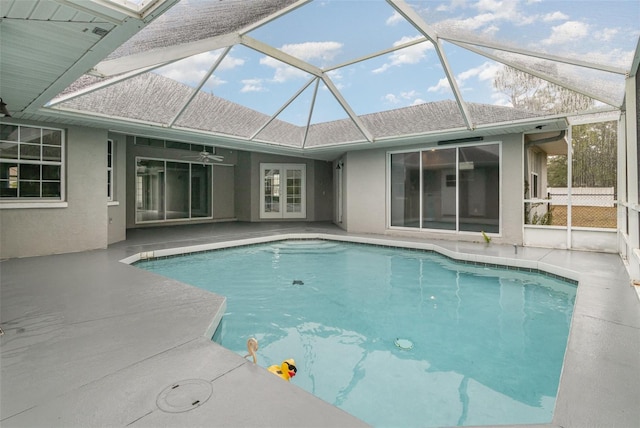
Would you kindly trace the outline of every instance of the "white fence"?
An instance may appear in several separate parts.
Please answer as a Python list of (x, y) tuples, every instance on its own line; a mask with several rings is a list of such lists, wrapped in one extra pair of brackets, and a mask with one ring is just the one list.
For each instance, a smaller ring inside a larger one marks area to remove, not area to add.
[[(571, 189), (571, 203), (575, 206), (592, 206), (613, 207), (615, 202), (615, 195), (613, 187), (600, 188), (584, 187), (575, 187)], [(568, 199), (568, 188), (564, 187), (551, 187), (546, 189), (553, 205), (567, 205)]]

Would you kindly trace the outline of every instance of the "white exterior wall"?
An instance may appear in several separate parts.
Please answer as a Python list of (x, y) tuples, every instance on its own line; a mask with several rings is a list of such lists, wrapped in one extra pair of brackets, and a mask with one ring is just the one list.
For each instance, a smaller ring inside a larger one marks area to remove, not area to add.
[(74, 127), (66, 130), (66, 198), (69, 205), (65, 208), (36, 208), (0, 209), (0, 258), (12, 258), (76, 252), (107, 247), (107, 226), (108, 220), (106, 194), (106, 152), (107, 130)]
[(349, 152), (344, 158), (343, 175), (345, 192), (343, 210), (343, 224), (348, 232), (357, 233), (376, 233), (381, 234), (385, 232), (386, 218), (386, 151), (381, 150)]
[[(387, 150), (379, 149), (349, 152), (344, 158), (343, 168), (345, 195), (343, 222), (347, 231), (353, 233), (372, 233), (402, 236), (472, 241), (479, 241), (483, 239), (480, 233), (472, 232), (455, 233), (444, 231), (417, 231), (393, 229), (387, 229), (387, 171), (386, 158)], [(501, 235), (492, 238), (495, 243), (505, 243), (522, 244), (523, 204), (523, 142), (521, 133), (490, 138), (485, 138), (485, 143), (502, 142), (501, 171)], [(417, 149), (429, 147), (425, 145), (413, 147)]]

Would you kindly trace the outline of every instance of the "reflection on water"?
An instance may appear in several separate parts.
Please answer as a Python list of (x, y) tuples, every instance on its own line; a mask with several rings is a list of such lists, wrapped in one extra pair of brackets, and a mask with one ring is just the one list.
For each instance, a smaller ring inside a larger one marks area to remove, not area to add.
[[(534, 423), (550, 423), (564, 354), (575, 293), (575, 286), (539, 275), (456, 264), (432, 254), (320, 241), (293, 241), (149, 262), (139, 266), (227, 296), (227, 312), (213, 340), (244, 356), (248, 337), (255, 337), (259, 340), (258, 363), (265, 367), (294, 357), (298, 372), (292, 383), (376, 426), (429, 426)], [(394, 345), (398, 337), (412, 340), (414, 347), (406, 351)]]

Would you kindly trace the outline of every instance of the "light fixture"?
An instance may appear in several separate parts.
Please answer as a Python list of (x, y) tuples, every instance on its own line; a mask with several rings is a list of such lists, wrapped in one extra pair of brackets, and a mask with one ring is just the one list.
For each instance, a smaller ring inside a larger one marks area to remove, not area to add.
[(0, 98), (0, 115), (4, 117), (11, 117), (11, 115), (8, 110), (7, 108), (7, 104), (3, 102), (2, 98)]

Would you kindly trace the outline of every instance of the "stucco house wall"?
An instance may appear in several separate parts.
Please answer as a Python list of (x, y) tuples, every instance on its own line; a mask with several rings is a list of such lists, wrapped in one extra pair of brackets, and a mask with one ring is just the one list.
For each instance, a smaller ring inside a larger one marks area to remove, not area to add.
[[(106, 248), (108, 240), (107, 179), (106, 175), (107, 155), (107, 130), (82, 127), (68, 127), (66, 131), (66, 196), (67, 206), (60, 208), (0, 208), (0, 258), (11, 258), (66, 253)], [(29, 125), (40, 126), (61, 127), (49, 124), (28, 123)]]
[[(343, 172), (344, 176), (345, 201), (343, 217), (343, 227), (348, 231), (354, 233), (370, 233), (440, 239), (478, 241), (483, 238), (476, 232), (465, 232), (455, 233), (404, 230), (387, 228), (387, 149), (351, 151), (344, 158)], [(521, 133), (485, 138), (484, 143), (502, 142), (500, 197), (501, 195), (501, 234), (492, 238), (496, 243), (505, 243), (522, 244), (523, 188), (523, 138)], [(414, 146), (406, 150), (424, 148), (427, 146)]]

